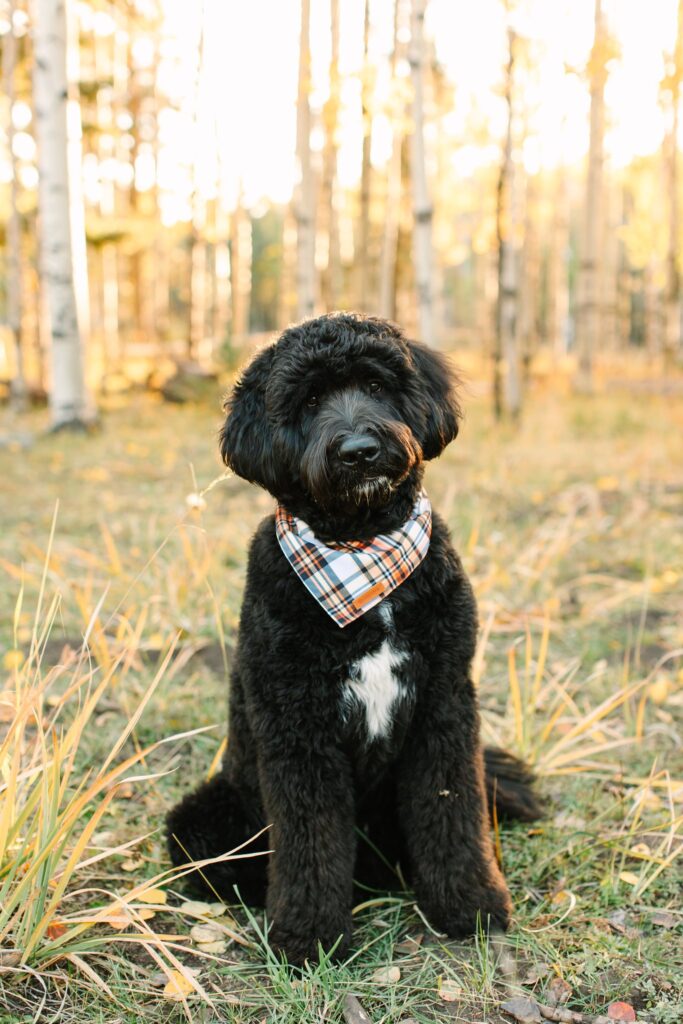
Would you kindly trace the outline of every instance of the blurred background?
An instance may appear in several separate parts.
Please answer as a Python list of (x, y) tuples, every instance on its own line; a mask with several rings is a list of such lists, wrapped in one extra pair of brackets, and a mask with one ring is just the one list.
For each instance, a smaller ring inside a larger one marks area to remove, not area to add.
[(48, 0), (9, 0), (0, 13), (3, 86), (0, 146), (0, 221), (3, 274), (0, 301), (0, 395), (18, 405), (53, 392), (52, 425), (83, 418), (98, 392), (119, 393), (137, 383), (161, 388), (180, 371), (199, 376), (240, 363), (245, 348), (300, 317), (344, 307), (391, 317), (432, 345), (457, 350), (472, 375), (486, 381), (498, 415), (518, 415), (530, 377), (564, 377), (586, 392), (605, 376), (668, 374), (681, 357), (679, 110), (683, 59), (683, 4), (674, 0), (629, 5), (615, 0), (481, 0), (475, 5), (443, 0), (255, 0), (247, 5), (215, 0), (73, 0), (64, 8)]

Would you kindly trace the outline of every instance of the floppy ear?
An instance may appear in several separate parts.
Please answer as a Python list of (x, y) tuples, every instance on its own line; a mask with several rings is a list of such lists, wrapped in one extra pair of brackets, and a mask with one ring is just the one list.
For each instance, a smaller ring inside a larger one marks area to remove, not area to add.
[(276, 486), (277, 476), (272, 440), (272, 432), (266, 415), (265, 393), (274, 355), (274, 346), (270, 346), (257, 355), (244, 372), (225, 401), (226, 419), (220, 433), (219, 446), (224, 463), (237, 475), (270, 490)]
[(461, 410), (456, 393), (456, 379), (445, 357), (419, 342), (409, 341), (408, 346), (416, 369), (421, 380), (426, 407), (426, 421), (423, 436), (419, 438), (423, 451), (423, 456), (426, 461), (437, 457), (450, 442), (455, 439), (458, 433)]

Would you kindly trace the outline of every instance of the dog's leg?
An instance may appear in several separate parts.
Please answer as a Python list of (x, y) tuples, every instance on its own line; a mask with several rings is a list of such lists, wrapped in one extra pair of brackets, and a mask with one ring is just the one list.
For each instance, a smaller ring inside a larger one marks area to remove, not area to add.
[(479, 917), (483, 927), (507, 928), (512, 905), (504, 880), (495, 860), (489, 827), (481, 750), (479, 743), (479, 720), (474, 688), (466, 677), (446, 684), (443, 671), (434, 666), (435, 672), (425, 704), (418, 714), (398, 767), (398, 809), (409, 853), (411, 877), (420, 905), (433, 925), (453, 937), (474, 933)]
[(266, 831), (255, 840), (251, 839), (265, 827), (254, 800), (246, 801), (222, 772), (189, 794), (171, 810), (167, 818), (167, 840), (172, 862), (177, 866), (218, 856), (246, 844), (234, 858), (206, 866), (189, 874), (186, 879), (201, 895), (224, 898), (230, 902), (235, 902), (235, 885), (245, 903), (256, 906), (265, 906), (266, 877), (270, 832)]
[(283, 740), (281, 722), (278, 736), (275, 732), (277, 752), (272, 741), (261, 755), (260, 774), (267, 819), (272, 822), (272, 845), (274, 852), (270, 861), (267, 909), (271, 924), (270, 939), (273, 948), (283, 951), (291, 963), (298, 964), (319, 958), (319, 943), (326, 951), (335, 946), (335, 956), (342, 956), (348, 946), (351, 933), (352, 877), (355, 850), (353, 786), (348, 762), (339, 751), (318, 745), (311, 750), (311, 735), (300, 739), (291, 750)]

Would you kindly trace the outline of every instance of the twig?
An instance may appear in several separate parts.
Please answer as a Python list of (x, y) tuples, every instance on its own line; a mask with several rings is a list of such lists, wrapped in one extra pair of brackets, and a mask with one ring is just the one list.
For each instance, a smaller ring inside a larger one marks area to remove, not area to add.
[(570, 1010), (560, 1007), (555, 1008), (539, 1003), (538, 1008), (541, 1014), (545, 1019), (562, 1024), (589, 1024), (595, 1019), (579, 1012)]
[(563, 1007), (553, 1007), (539, 1003), (531, 997), (519, 997), (501, 1005), (503, 1012), (519, 1021), (538, 1021), (541, 1017), (556, 1024), (600, 1024), (607, 1019), (601, 1015), (593, 1016), (570, 1010)]
[(371, 1024), (370, 1019), (358, 1000), (353, 994), (347, 993), (344, 998), (343, 1009), (343, 1017), (346, 1024)]

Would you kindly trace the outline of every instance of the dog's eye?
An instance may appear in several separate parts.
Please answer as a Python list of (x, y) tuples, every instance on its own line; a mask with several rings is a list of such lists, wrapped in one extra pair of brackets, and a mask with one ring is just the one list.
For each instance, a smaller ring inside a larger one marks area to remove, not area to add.
[(374, 380), (369, 383), (369, 391), (372, 393), (379, 393), (382, 389), (382, 382)]
[(319, 398), (316, 394), (312, 394), (307, 397), (306, 403), (309, 408), (316, 408), (319, 404)]

